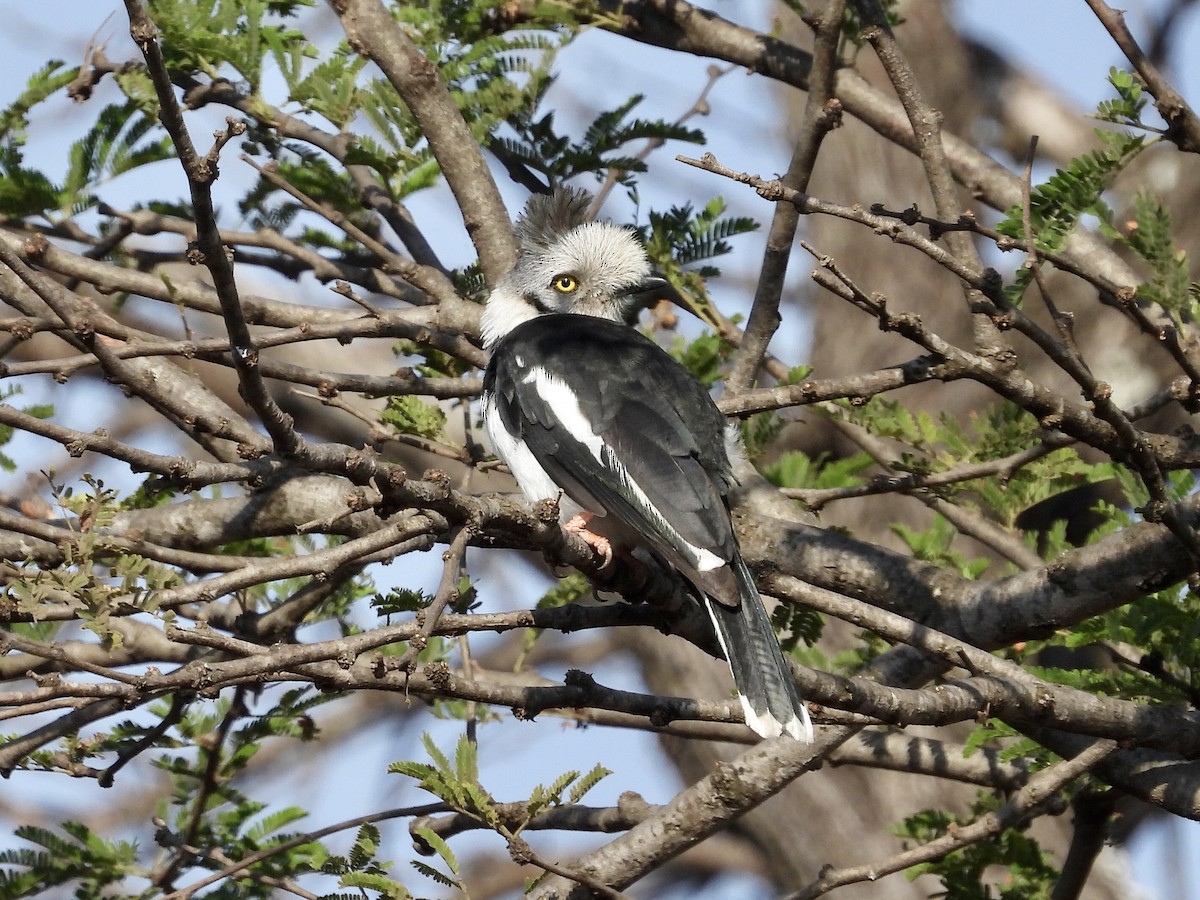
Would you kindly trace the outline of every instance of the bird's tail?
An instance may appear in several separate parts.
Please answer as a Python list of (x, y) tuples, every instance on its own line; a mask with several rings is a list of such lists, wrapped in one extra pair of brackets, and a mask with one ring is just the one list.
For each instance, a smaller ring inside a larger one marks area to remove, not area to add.
[(770, 620), (755, 587), (750, 572), (739, 555), (731, 563), (738, 584), (740, 601), (737, 608), (726, 606), (705, 595), (703, 601), (715, 628), (721, 646), (729, 663), (744, 712), (746, 724), (762, 737), (774, 737), (786, 733), (798, 740), (812, 742), (813, 728), (809, 715), (790, 674)]

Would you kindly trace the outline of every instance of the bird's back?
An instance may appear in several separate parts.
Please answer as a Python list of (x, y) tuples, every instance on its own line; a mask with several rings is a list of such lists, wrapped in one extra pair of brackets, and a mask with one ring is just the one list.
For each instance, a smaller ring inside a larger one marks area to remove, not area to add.
[[(630, 327), (588, 316), (559, 314), (539, 316), (513, 329), (495, 348), (484, 381), (494, 419), (488, 430), (503, 427), (509, 435), (518, 436), (554, 480), (579, 505), (597, 515), (613, 515), (674, 562), (691, 547), (707, 548), (727, 563), (735, 549), (725, 498), (731, 470), (725, 446), (726, 421), (704, 389), (681, 365), (655, 343)], [(684, 559), (684, 569), (694, 568), (695, 562)]]

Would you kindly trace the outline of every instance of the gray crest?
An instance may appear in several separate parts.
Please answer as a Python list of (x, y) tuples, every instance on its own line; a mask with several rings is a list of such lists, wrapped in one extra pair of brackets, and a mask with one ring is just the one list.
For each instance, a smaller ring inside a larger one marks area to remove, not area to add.
[(517, 222), (514, 231), (522, 252), (535, 252), (547, 249), (569, 232), (589, 221), (588, 210), (593, 197), (585, 190), (571, 188), (556, 188), (550, 195), (531, 195)]

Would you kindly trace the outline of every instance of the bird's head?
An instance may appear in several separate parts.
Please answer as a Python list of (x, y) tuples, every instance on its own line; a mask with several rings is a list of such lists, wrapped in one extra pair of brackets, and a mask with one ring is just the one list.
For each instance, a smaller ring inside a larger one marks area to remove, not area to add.
[(639, 311), (658, 299), (675, 297), (674, 291), (664, 279), (654, 276), (642, 245), (631, 230), (604, 221), (588, 221), (587, 214), (591, 198), (586, 192), (559, 188), (551, 194), (532, 196), (515, 226), (520, 250), (515, 267), (500, 280), (485, 309), (483, 321), (484, 343), (490, 347), (520, 323), (539, 315), (558, 313), (589, 315), (629, 324), (635, 320)]

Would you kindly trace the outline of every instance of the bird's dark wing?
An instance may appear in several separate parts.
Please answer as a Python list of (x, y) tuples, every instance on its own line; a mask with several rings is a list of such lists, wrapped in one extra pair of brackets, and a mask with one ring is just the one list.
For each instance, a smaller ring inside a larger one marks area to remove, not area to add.
[(612, 515), (721, 601), (735, 607), (739, 601), (727, 565), (737, 553), (724, 495), (731, 475), (724, 442), (726, 421), (701, 385), (679, 364), (653, 342), (628, 327), (593, 317), (558, 314), (537, 317), (516, 328), (495, 347), (485, 383), (505, 430), (522, 440), (550, 477), (578, 504), (598, 515)]

